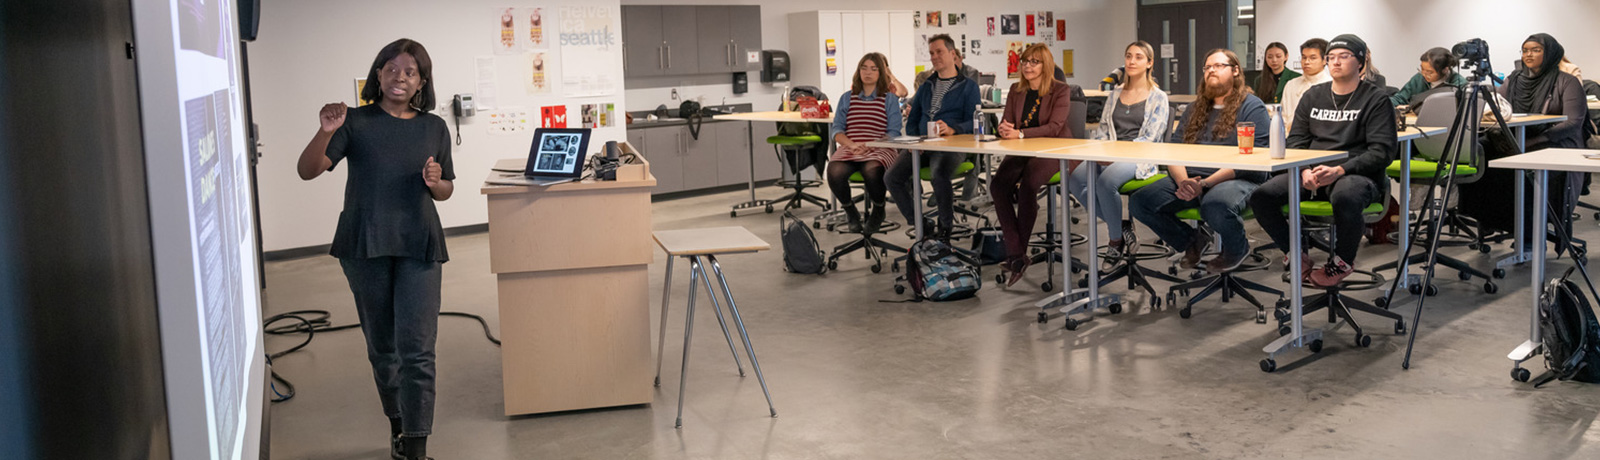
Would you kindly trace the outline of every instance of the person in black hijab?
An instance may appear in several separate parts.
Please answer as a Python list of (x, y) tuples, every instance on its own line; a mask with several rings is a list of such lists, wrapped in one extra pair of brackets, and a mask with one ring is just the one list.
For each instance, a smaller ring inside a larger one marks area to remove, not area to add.
[(1586, 119), (1586, 104), (1580, 81), (1572, 75), (1559, 71), (1559, 65), (1564, 55), (1564, 48), (1550, 35), (1542, 33), (1530, 36), (1521, 46), (1521, 59), (1516, 62), (1516, 67), (1499, 91), (1512, 105), (1514, 113), (1529, 113), (1568, 116), (1567, 120), (1551, 125), (1528, 126), (1526, 150), (1531, 151), (1547, 148), (1582, 148), (1582, 126)]

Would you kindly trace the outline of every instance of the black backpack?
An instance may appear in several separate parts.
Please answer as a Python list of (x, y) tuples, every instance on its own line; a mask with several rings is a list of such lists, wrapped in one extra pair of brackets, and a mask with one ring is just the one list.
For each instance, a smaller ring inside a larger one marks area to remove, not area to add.
[(783, 250), (784, 269), (789, 272), (803, 274), (824, 274), (827, 270), (825, 254), (820, 248), (815, 237), (810, 228), (790, 212), (785, 212), (780, 219), (780, 227)]
[(1588, 299), (1577, 283), (1569, 279), (1576, 267), (1570, 269), (1561, 277), (1547, 282), (1540, 296), (1539, 313), (1542, 346), (1548, 370), (1534, 381), (1535, 388), (1554, 380), (1600, 383), (1600, 325)]

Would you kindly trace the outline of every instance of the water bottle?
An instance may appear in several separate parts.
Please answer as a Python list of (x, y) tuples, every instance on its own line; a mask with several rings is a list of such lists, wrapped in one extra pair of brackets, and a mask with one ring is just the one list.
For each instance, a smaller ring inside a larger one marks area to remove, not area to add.
[(1282, 106), (1278, 104), (1272, 104), (1268, 106), (1271, 118), (1270, 125), (1270, 129), (1269, 150), (1271, 159), (1284, 159), (1286, 156), (1286, 136)]
[(973, 133), (980, 142), (988, 139), (985, 132), (984, 114), (982, 113), (982, 104), (976, 104), (973, 116)]
[(787, 84), (786, 84), (781, 95), (781, 112), (788, 112), (791, 110), (790, 103), (791, 87)]

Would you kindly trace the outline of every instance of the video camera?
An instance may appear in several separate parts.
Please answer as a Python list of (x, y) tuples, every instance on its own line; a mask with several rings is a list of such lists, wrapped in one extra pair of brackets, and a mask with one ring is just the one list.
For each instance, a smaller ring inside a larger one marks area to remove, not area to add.
[(1459, 68), (1463, 70), (1472, 70), (1471, 74), (1467, 74), (1469, 80), (1480, 83), (1486, 77), (1493, 78), (1496, 83), (1502, 83), (1500, 79), (1493, 74), (1488, 43), (1479, 37), (1456, 43), (1452, 48), (1452, 54), (1460, 63)]

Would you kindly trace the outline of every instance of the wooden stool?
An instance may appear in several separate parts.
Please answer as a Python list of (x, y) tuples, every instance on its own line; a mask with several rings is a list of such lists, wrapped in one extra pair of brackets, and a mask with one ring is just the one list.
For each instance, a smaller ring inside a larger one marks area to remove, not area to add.
[(728, 343), (741, 377), (745, 375), (726, 323), (722, 315), (716, 292), (711, 283), (711, 278), (705, 271), (705, 265), (709, 261), (724, 296), (729, 304), (729, 311), (739, 333), (767, 400), (772, 418), (777, 416), (752, 344), (729, 287), (716, 258), (716, 254), (752, 253), (770, 249), (770, 245), (743, 227), (720, 227), (714, 228), (662, 231), (653, 232), (656, 243), (669, 255), (663, 292), (660, 334), (658, 344), (658, 367), (654, 385), (660, 387), (660, 371), (664, 354), (665, 334), (674, 260), (677, 256), (688, 259), (691, 265), (691, 275), (680, 382), (680, 394), (675, 428), (681, 428), (684, 396), (687, 378), (687, 366), (694, 321), (697, 284), (703, 284), (708, 292), (722, 330)]

